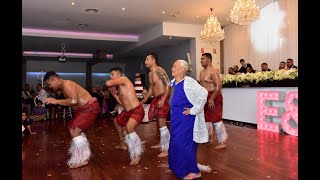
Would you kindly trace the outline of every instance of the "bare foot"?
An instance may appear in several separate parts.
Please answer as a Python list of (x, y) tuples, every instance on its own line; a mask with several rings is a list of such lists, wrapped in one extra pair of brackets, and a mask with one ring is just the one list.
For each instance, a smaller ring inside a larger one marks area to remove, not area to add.
[(127, 150), (127, 146), (124, 146), (118, 145), (114, 147), (116, 149)]
[(182, 179), (187, 180), (198, 179), (202, 179), (201, 174), (202, 173), (195, 174), (197, 173), (190, 173), (188, 174)]
[(226, 147), (227, 146), (226, 143), (223, 143), (218, 145), (214, 148), (217, 149), (222, 149)]
[(158, 156), (159, 157), (164, 157), (168, 156), (168, 150), (165, 150), (161, 152)]
[(133, 159), (130, 163), (130, 165), (137, 165), (139, 163), (140, 159), (141, 158), (135, 158), (137, 159)]
[(69, 165), (69, 168), (76, 168), (87, 165), (88, 163), (88, 161), (84, 161), (83, 163), (75, 164), (73, 164)]
[(151, 146), (151, 148), (160, 148), (160, 144), (156, 144), (158, 145)]

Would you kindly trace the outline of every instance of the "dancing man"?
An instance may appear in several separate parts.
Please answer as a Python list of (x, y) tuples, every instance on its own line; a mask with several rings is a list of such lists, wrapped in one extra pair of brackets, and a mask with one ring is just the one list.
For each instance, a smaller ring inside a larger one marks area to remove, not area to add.
[[(115, 127), (120, 137), (120, 146), (116, 146), (115, 148), (126, 150), (128, 148), (131, 160), (130, 165), (135, 165), (139, 163), (142, 154), (144, 150), (143, 143), (138, 135), (135, 131), (136, 127), (141, 124), (145, 114), (144, 110), (137, 97), (135, 91), (134, 86), (130, 80), (126, 77), (122, 75), (122, 68), (112, 68), (110, 71), (110, 80), (106, 81), (106, 84), (109, 88), (113, 96), (116, 100), (124, 109), (114, 120)], [(116, 87), (118, 88), (119, 94), (117, 95), (116, 91)], [(123, 131), (123, 127), (125, 127), (125, 132)]]
[(92, 97), (87, 90), (86, 90), (78, 84), (73, 81), (60, 78), (60, 76), (53, 71), (50, 71), (45, 74), (44, 80), (49, 87), (56, 91), (61, 90), (65, 98), (65, 99), (46, 98), (44, 103), (65, 106), (71, 106), (75, 113), (68, 126), (70, 134), (73, 138), (68, 151), (71, 156), (67, 162), (69, 168), (75, 168), (86, 165), (91, 155), (91, 151), (89, 142), (84, 133), (93, 123), (97, 117), (100, 111), (99, 103), (98, 103), (97, 99)]
[(147, 56), (145, 61), (146, 67), (150, 69), (149, 76), (149, 87), (148, 92), (146, 96), (141, 102), (142, 104), (146, 102), (150, 96), (154, 95), (155, 98), (151, 102), (148, 115), (149, 120), (156, 120), (160, 133), (160, 144), (150, 147), (153, 148), (160, 148), (161, 152), (157, 157), (164, 157), (168, 156), (168, 151), (170, 139), (170, 134), (168, 129), (166, 125), (166, 120), (169, 113), (170, 108), (168, 103), (170, 96), (169, 97), (170, 91), (170, 81), (168, 76), (165, 70), (157, 65), (158, 60), (158, 56), (153, 53), (149, 53)]
[(201, 65), (205, 68), (200, 71), (200, 83), (208, 92), (207, 102), (204, 107), (205, 119), (208, 128), (209, 134), (209, 142), (213, 142), (212, 127), (212, 123), (213, 123), (215, 130), (219, 143), (215, 148), (217, 149), (221, 149), (226, 147), (226, 141), (228, 137), (227, 136), (226, 130), (222, 120), (222, 115), (223, 99), (221, 91), (222, 86), (222, 82), (221, 77), (219, 72), (212, 64), (212, 55), (209, 53), (203, 53), (201, 59)]

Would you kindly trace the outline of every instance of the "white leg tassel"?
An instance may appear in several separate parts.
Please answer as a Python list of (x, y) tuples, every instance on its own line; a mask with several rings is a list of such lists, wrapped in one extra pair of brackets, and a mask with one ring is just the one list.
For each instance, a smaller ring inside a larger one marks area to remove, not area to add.
[(220, 144), (225, 142), (227, 139), (228, 138), (225, 127), (222, 121), (219, 122), (215, 123), (214, 122), (215, 129), (217, 136), (218, 140)]
[(212, 170), (210, 166), (208, 165), (209, 166), (202, 165), (198, 163), (197, 166), (201, 172), (211, 172)]
[(208, 134), (211, 135), (213, 134), (213, 129), (212, 122), (206, 122), (206, 125), (208, 130)]
[(136, 133), (137, 132), (132, 132), (134, 133), (127, 134), (125, 137), (125, 141), (128, 146), (128, 150), (130, 155), (130, 159), (132, 160), (136, 159), (140, 157), (144, 151), (144, 144)]
[(71, 142), (70, 146), (68, 150), (68, 154), (71, 156), (67, 162), (68, 166), (79, 164), (81, 164), (89, 160), (91, 155), (91, 152), (90, 145), (84, 133), (81, 133), (81, 135), (73, 138)]
[(169, 148), (170, 137), (170, 133), (167, 127), (168, 126), (164, 126), (160, 128), (159, 127), (160, 133), (160, 149), (161, 151), (168, 150)]

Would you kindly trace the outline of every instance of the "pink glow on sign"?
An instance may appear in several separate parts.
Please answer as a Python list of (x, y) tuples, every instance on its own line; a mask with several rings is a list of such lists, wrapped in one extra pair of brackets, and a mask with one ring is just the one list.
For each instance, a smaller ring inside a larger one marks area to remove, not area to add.
[(298, 99), (298, 93), (296, 90), (295, 92), (291, 92), (286, 96), (285, 103), (286, 101), (285, 105), (287, 110), (282, 116), (281, 124), (285, 132), (289, 134), (294, 136), (298, 136), (298, 126), (296, 128), (292, 128), (289, 123), (289, 120), (292, 118), (296, 123), (298, 125), (298, 105), (294, 105), (293, 101), (294, 99)]
[(279, 132), (279, 124), (264, 121), (265, 116), (278, 116), (278, 109), (273, 107), (268, 107), (264, 105), (265, 100), (279, 100), (279, 95), (278, 97), (279, 92), (275, 91), (258, 91), (257, 94), (257, 115), (258, 119), (257, 126), (258, 129), (271, 131), (280, 133)]
[[(48, 57), (57, 57), (62, 55), (62, 53), (60, 52), (44, 52), (28, 51), (24, 51), (23, 54), (25, 56), (31, 56)], [(65, 53), (66, 58), (67, 57), (74, 58), (92, 58), (93, 56), (93, 54), (85, 53)], [(113, 59), (113, 55), (112, 54), (108, 54), (106, 55), (107, 59)]]
[(120, 34), (104, 33), (86, 32), (69, 31), (55, 30), (38, 29), (26, 28), (22, 28), (22, 33), (32, 33), (36, 34), (37, 33), (41, 34), (45, 34), (57, 36), (60, 35), (86, 37), (105, 39), (110, 39), (108, 38), (114, 39), (130, 41), (136, 42), (139, 40), (139, 36), (138, 35), (126, 34)]

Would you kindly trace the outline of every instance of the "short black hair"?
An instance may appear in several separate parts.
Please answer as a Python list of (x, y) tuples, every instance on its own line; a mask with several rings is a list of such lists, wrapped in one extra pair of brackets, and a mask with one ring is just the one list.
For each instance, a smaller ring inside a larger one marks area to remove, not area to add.
[(41, 104), (43, 104), (41, 100), (37, 99), (36, 102), (37, 105), (40, 101)]
[(51, 71), (50, 71), (46, 73), (43, 80), (44, 81), (48, 80), (50, 77), (55, 77), (59, 78), (61, 77), (57, 74), (55, 73), (57, 72)]
[(148, 52), (146, 56), (150, 56), (149, 55), (154, 59), (155, 59), (156, 64), (158, 64), (158, 59), (159, 61), (158, 56), (157, 54), (152, 52)]
[(122, 69), (119, 67), (115, 67), (113, 68), (112, 69), (111, 67), (110, 72), (115, 71), (117, 71), (121, 73), (122, 75)]
[(206, 56), (207, 57), (211, 60), (212, 60), (212, 56), (211, 53), (203, 53), (202, 56)]
[(289, 60), (293, 61), (293, 59), (292, 58), (288, 58), (287, 61)]
[(263, 63), (260, 65), (269, 65), (267, 63)]
[(279, 63), (283, 63), (286, 64), (284, 63), (286, 62), (282, 61)]
[(249, 63), (247, 63), (247, 67), (251, 67), (249, 68), (253, 69), (252, 65)]
[(244, 59), (240, 59), (240, 63), (246, 60), (244, 60)]

